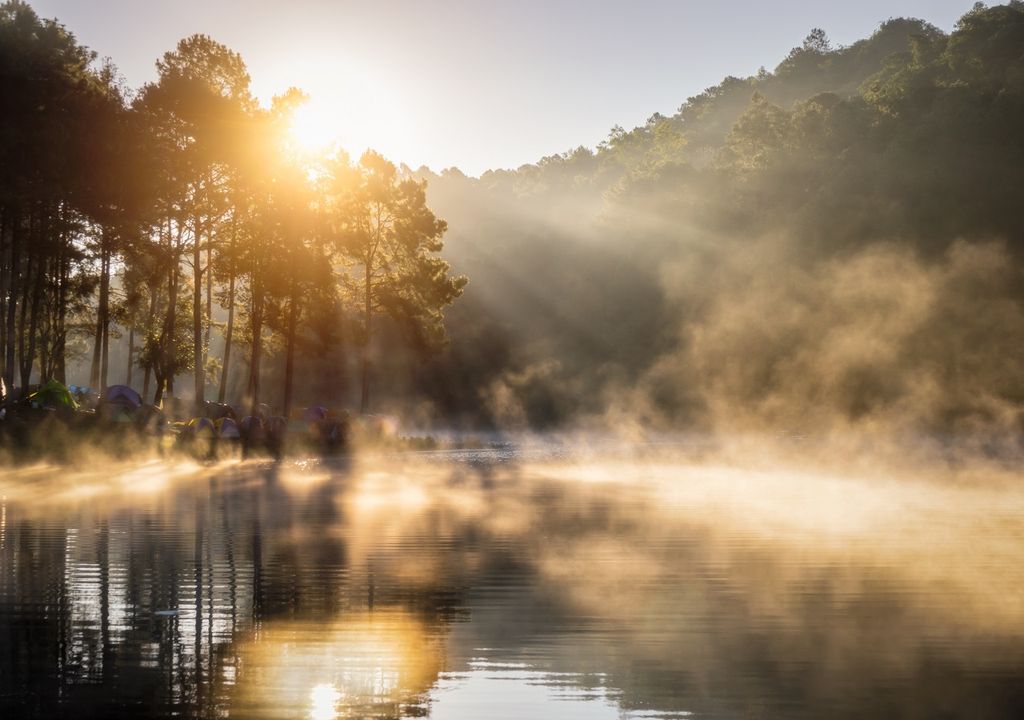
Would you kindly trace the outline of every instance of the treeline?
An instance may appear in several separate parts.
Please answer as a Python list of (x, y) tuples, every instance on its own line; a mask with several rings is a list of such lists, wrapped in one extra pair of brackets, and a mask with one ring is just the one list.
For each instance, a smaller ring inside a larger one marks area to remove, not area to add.
[[(408, 172), (370, 154), (354, 164), (342, 155), (313, 169), (288, 148), (288, 114), (302, 96), (290, 91), (263, 109), (250, 97), (244, 65), (235, 53), (202, 36), (187, 39), (159, 62), (157, 81), (132, 93), (57, 23), (41, 21), (21, 2), (6, 2), (0, 15), (0, 205), (0, 348), (7, 387), (50, 376), (65, 379), (68, 362), (84, 363), (96, 387), (108, 382), (114, 349), (130, 353), (129, 380), (153, 399), (167, 392), (266, 399), (280, 406), (336, 397), (366, 406), (369, 376), (378, 377), (379, 398), (451, 424), (544, 427), (590, 418), (644, 428), (687, 426), (803, 430), (843, 425), (953, 432), (1020, 428), (1024, 397), (1024, 135), (1024, 5), (1016, 0), (1000, 7), (974, 6), (948, 34), (919, 19), (890, 19), (869, 38), (838, 48), (816, 29), (773, 69), (728, 79), (635, 129), (614, 128), (604, 143), (470, 179), (457, 170)], [(440, 314), (464, 285), (437, 255), (443, 233), (453, 271), (473, 278), (472, 292)]]
[[(136, 384), (153, 403), (182, 389), (197, 400), (268, 401), (287, 415), (295, 403), (296, 356), (331, 357), (322, 367), (334, 383), (331, 397), (311, 397), (307, 381), (304, 401), (337, 402), (347, 388), (338, 386), (351, 365), (361, 387), (360, 406), (367, 411), (374, 357), (381, 354), (381, 332), (426, 354), (445, 344), (442, 310), (461, 294), (466, 279), (452, 276), (438, 254), (447, 225), (427, 208), (424, 185), (373, 152), (354, 162), (342, 153), (326, 159), (305, 157), (288, 134), (292, 113), (305, 98), (293, 88), (262, 108), (251, 94), (245, 64), (237, 53), (201, 34), (183, 40), (157, 62), (158, 79), (136, 91), (126, 88), (113, 65), (101, 62), (57, 21), (41, 20), (26, 2), (13, 0), (0, 5), (0, 349), (6, 392), (52, 377), (67, 383), (69, 362), (81, 361), (89, 368), (88, 384), (98, 390), (112, 383)], [(126, 378), (110, 376), (112, 344), (127, 342)], [(270, 392), (261, 384), (267, 376), (281, 379)], [(263, 363), (270, 352), (276, 368), (269, 374)]]
[[(450, 355), (431, 364), (428, 384), (441, 406), (454, 414), (481, 396), (486, 417), (498, 424), (545, 426), (591, 415), (648, 428), (671, 425), (808, 431), (852, 423), (945, 432), (1004, 429), (1019, 433), (1024, 402), (1024, 265), (1024, 4), (975, 5), (948, 34), (919, 19), (886, 20), (870, 38), (838, 48), (817, 28), (772, 70), (725, 81), (686, 101), (673, 116), (656, 115), (635, 130), (616, 128), (597, 149), (582, 148), (510, 171), (494, 171), (474, 180), (454, 170), (419, 173), (430, 182), (430, 203), (453, 222), (447, 248), (454, 268), (474, 277), (474, 293), (451, 314), (454, 341)], [(448, 381), (456, 370), (474, 382), (462, 386)]]

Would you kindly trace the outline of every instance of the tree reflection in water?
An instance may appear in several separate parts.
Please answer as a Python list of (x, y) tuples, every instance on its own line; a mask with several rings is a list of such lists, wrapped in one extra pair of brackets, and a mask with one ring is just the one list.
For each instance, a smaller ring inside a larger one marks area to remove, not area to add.
[(1024, 663), (1024, 546), (1020, 524), (1024, 493), (999, 475), (952, 484), (949, 477), (885, 482), (825, 474), (727, 469), (668, 461), (511, 462), (483, 456), (374, 462), (356, 467), (323, 464), (105, 467), (73, 474), (41, 469), (13, 472), (0, 482), (0, 705), (3, 717), (481, 717), (684, 717), (691, 713), (713, 717), (1013, 717), (1024, 707), (1019, 679)]

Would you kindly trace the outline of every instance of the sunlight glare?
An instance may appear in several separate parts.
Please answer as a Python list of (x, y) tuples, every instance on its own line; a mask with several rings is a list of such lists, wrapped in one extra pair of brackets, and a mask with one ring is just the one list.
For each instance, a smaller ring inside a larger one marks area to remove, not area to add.
[(336, 707), (341, 697), (340, 693), (332, 684), (326, 683), (322, 683), (313, 687), (311, 693), (312, 710), (310, 714), (311, 720), (331, 720), (337, 716)]
[(266, 623), (256, 638), (242, 644), (240, 650), (247, 672), (241, 675), (238, 688), (239, 700), (247, 707), (272, 707), (303, 708), (305, 718), (315, 720), (342, 717), (378, 717), (378, 713), (356, 711), (393, 707), (421, 694), (435, 682), (441, 670), (442, 654), (438, 640), (429, 634), (421, 621), (402, 610), (378, 605), (371, 611), (353, 612), (335, 621), (286, 620)]
[(310, 152), (318, 152), (327, 153), (339, 140), (339, 126), (337, 115), (330, 107), (321, 102), (309, 101), (297, 107), (293, 114), (289, 129), (292, 138), (303, 151)]
[(328, 155), (340, 146), (354, 157), (371, 148), (387, 154), (402, 146), (406, 135), (402, 126), (402, 115), (397, 104), (384, 85), (349, 69), (328, 81), (317, 82), (317, 78), (311, 78), (306, 91), (310, 98), (294, 110), (289, 129), (290, 137), (302, 151), (316, 155)]

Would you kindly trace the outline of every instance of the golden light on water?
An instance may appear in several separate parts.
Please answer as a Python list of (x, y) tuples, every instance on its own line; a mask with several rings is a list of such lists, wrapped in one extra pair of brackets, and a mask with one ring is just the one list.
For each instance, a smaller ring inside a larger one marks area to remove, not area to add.
[(312, 707), (310, 714), (311, 720), (331, 720), (337, 716), (337, 706), (341, 698), (341, 694), (333, 684), (325, 683), (320, 683), (313, 687), (310, 694)]
[[(1017, 468), (958, 471), (940, 468), (862, 472), (790, 461), (738, 463), (653, 452), (645, 456), (520, 461), (487, 468), (486, 475), (434, 459), (364, 455), (344, 465), (309, 462), (168, 465), (167, 485), (156, 484), (153, 462), (112, 464), (59, 474), (32, 467), (12, 471), (16, 485), (0, 477), (0, 545), (10, 573), (41, 556), (28, 552), (49, 538), (61, 582), (68, 589), (69, 647), (75, 647), (76, 677), (91, 678), (108, 656), (94, 628), (111, 627), (114, 647), (130, 647), (133, 618), (145, 615), (174, 630), (173, 645), (194, 649), (201, 664), (212, 658), (204, 690), (230, 716), (300, 720), (423, 716), (476, 719), (500, 702), (508, 717), (601, 716), (616, 710), (618, 662), (699, 672), (699, 680), (736, 674), (734, 649), (753, 631), (769, 640), (779, 659), (795, 652), (816, 663), (826, 656), (829, 674), (846, 678), (877, 652), (871, 633), (886, 638), (879, 675), (914, 674), (921, 646), (961, 649), (978, 638), (1020, 638), (1024, 626), (1019, 519), (1024, 509)], [(176, 601), (135, 601), (156, 541), (168, 549), (170, 564), (184, 570)], [(493, 639), (520, 625), (535, 634), (515, 641), (533, 653), (535, 636), (554, 637), (537, 662), (511, 663)], [(590, 629), (567, 640), (549, 630), (582, 617)], [(522, 601), (490, 595), (497, 579), (513, 582)], [(829, 651), (813, 649), (827, 621)], [(158, 643), (145, 642), (146, 659), (157, 664)], [(859, 613), (882, 604), (884, 612), (865, 621)], [(609, 638), (622, 661), (601, 654)], [(513, 573), (504, 565), (511, 548), (517, 560)], [(674, 689), (643, 687), (673, 697)], [(54, 583), (44, 576), (37, 593)]]
[(83, 502), (105, 502), (108, 509), (134, 506), (147, 499), (159, 498), (164, 491), (186, 481), (207, 479), (214, 468), (223, 469), (240, 464), (235, 459), (208, 466), (189, 460), (170, 462), (156, 458), (141, 461), (112, 462), (97, 456), (96, 461), (84, 461), (82, 466), (73, 470), (65, 468), (59, 473), (54, 466), (45, 463), (9, 470), (0, 475), (0, 491), (13, 502), (18, 502), (23, 512), (45, 514)]
[(374, 709), (396, 708), (427, 692), (434, 684), (442, 667), (441, 641), (429, 634), (423, 624), (411, 615), (395, 608), (343, 615), (331, 622), (299, 621), (281, 621), (267, 624), (253, 641), (244, 644), (241, 649), (243, 672), (240, 676), (234, 708), (242, 714), (273, 708), (301, 709), (305, 717), (315, 720), (357, 716)]

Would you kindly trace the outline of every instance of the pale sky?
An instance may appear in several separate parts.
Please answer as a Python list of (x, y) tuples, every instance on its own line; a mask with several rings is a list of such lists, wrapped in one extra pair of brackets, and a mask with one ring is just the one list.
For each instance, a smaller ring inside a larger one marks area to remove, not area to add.
[(824, 27), (834, 44), (849, 44), (872, 33), (881, 21), (898, 16), (921, 17), (948, 32), (974, 0), (745, 1), (631, 0), (620, 2), (569, 0), (289, 0), (29, 0), (41, 16), (60, 19), (86, 46), (112, 59), (134, 88), (155, 77), (154, 61), (184, 36), (202, 32), (238, 51), (248, 64), (255, 94), (265, 101), (293, 84), (311, 95), (311, 106), (353, 154), (370, 145), (395, 161), (439, 170), (453, 165), (474, 176), (489, 168), (514, 167), (579, 145), (596, 146), (616, 123), (631, 129), (655, 112), (672, 114), (686, 98), (730, 75), (750, 76), (762, 65), (771, 70), (814, 27)]

